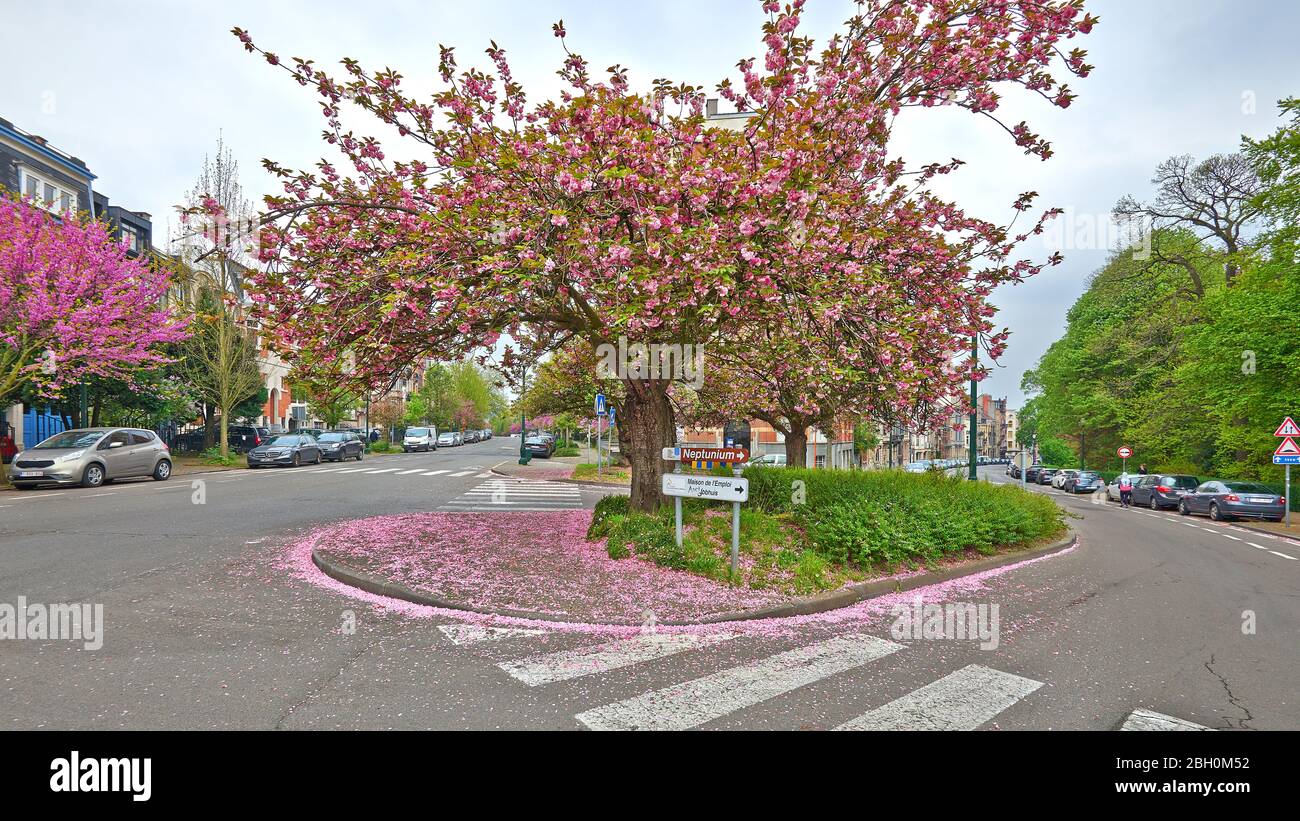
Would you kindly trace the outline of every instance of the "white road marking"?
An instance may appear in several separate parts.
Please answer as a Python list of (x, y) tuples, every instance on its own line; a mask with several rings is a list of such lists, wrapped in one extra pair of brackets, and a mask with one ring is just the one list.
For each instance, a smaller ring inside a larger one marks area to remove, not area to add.
[(902, 645), (865, 634), (849, 634), (791, 650), (760, 660), (580, 713), (575, 718), (593, 730), (620, 730), (643, 729), (680, 730), (691, 728), (856, 667), (903, 649)]
[(362, 472), (370, 471), (370, 468), (362, 467), (364, 468), (354, 468), (342, 470), (339, 473), (346, 474)]
[(610, 671), (646, 661), (656, 659), (734, 638), (734, 634), (719, 634), (709, 635), (648, 633), (628, 639), (497, 664), (501, 669), (528, 686), (537, 686)]
[(1264, 546), (1251, 542), (1246, 542), (1251, 546), (1258, 549), (1262, 550), (1269, 551), (1270, 549)]
[(105, 492), (107, 493), (90, 494), (84, 498), (93, 498), (105, 496), (109, 496), (116, 495), (116, 492)]
[(447, 470), (436, 470), (434, 471), (429, 471), (422, 474), (425, 476), (434, 476), (447, 473)]
[(1149, 710), (1139, 709), (1130, 713), (1126, 718), (1121, 728), (1122, 731), (1209, 731), (1211, 728), (1188, 721)]
[(1270, 550), (1269, 552), (1277, 556), (1290, 560), (1297, 560), (1297, 558), (1286, 554), (1275, 551)]
[(450, 474), (450, 478), (457, 478), (469, 475), (474, 472), (468, 470)]
[(439, 630), (456, 645), (462, 645), (488, 641), (492, 641), (521, 636), (545, 635), (547, 631), (539, 629), (504, 628), (467, 624), (438, 625)]
[(1226, 538), (1237, 541), (1244, 541), (1239, 538), (1226, 533), (1221, 534)]
[(420, 468), (416, 469), (401, 471), (398, 472), (397, 475), (408, 475), (418, 473), (422, 473), (424, 469)]
[(999, 714), (1042, 686), (1041, 682), (978, 665), (970, 665), (840, 725), (836, 730), (974, 730)]
[(398, 470), (398, 468), (388, 468), (386, 469), (368, 470), (367, 473), (370, 474), (382, 474), (387, 473), (394, 472)]

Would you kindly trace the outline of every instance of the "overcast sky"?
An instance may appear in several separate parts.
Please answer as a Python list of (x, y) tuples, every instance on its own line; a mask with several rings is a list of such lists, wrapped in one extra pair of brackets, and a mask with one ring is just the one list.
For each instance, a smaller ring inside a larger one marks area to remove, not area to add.
[[(761, 54), (758, 0), (644, 0), (638, 3), (521, 0), (368, 2), (266, 0), (77, 2), (0, 0), (8, 36), (1, 56), (0, 115), (88, 162), (101, 190), (117, 205), (154, 214), (156, 242), (164, 241), (169, 221), (221, 133), (240, 163), (245, 189), (256, 202), (272, 184), (259, 165), (264, 156), (291, 167), (308, 167), (325, 153), (315, 95), (243, 50), (228, 29), (246, 27), (261, 46), (284, 57), (311, 57), (323, 68), (346, 56), (400, 70), (416, 88), (432, 88), (439, 43), (457, 47), (460, 65), (489, 65), (482, 52), (491, 38), (508, 51), (515, 74), (534, 101), (553, 95), (562, 52), (549, 27), (563, 17), (570, 45), (598, 69), (617, 62), (629, 68), (634, 86), (662, 76), (711, 88), (742, 58)], [(1090, 78), (1070, 84), (1081, 96), (1064, 112), (1037, 100), (1012, 98), (1004, 108), (1009, 122), (1024, 120), (1054, 143), (1056, 156), (1046, 162), (1025, 158), (993, 124), (960, 112), (923, 112), (901, 118), (892, 148), (913, 164), (959, 157), (969, 163), (943, 190), (978, 216), (1004, 220), (1017, 193), (1037, 189), (1040, 205), (1068, 208), (1075, 218), (1063, 224), (1065, 235), (1076, 237), (1126, 193), (1146, 196), (1153, 167), (1171, 154), (1205, 155), (1237, 149), (1241, 135), (1260, 136), (1277, 128), (1276, 99), (1300, 93), (1300, 51), (1293, 40), (1300, 29), (1300, 3), (1289, 0), (1100, 0), (1086, 5), (1102, 22), (1081, 42), (1096, 69)], [(1062, 331), (1066, 312), (1106, 253), (1095, 248), (1065, 247), (1066, 262), (1025, 284), (998, 291), (999, 321), (1013, 330), (1009, 351), (985, 389), (1020, 404), (1019, 378)], [(807, 30), (822, 39), (853, 11), (848, 0), (808, 0)]]

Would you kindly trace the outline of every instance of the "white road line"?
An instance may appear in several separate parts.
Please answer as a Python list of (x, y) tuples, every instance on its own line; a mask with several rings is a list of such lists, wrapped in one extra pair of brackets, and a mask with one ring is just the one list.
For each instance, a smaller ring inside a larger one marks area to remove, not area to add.
[(1226, 533), (1221, 534), (1226, 538), (1237, 541), (1244, 541), (1239, 538)]
[(491, 627), (469, 624), (448, 624), (438, 626), (439, 630), (456, 645), (463, 645), (489, 641), (495, 641), (513, 637), (543, 635), (549, 631), (538, 629), (508, 628)]
[(468, 470), (450, 474), (450, 478), (457, 478), (469, 475), (474, 472)]
[(116, 495), (116, 492), (107, 492), (105, 493), (91, 494), (83, 498), (93, 498), (105, 496), (109, 496)]
[(1251, 542), (1246, 542), (1251, 546), (1258, 549), (1262, 550), (1269, 551), (1270, 549), (1264, 546)]
[(1286, 554), (1275, 551), (1270, 550), (1269, 552), (1277, 556), (1290, 560), (1298, 560), (1297, 558)]
[(397, 475), (407, 475), (419, 473), (422, 473), (424, 469), (420, 468), (418, 469), (414, 469), (402, 471), (398, 471)]
[(970, 665), (840, 725), (836, 730), (974, 730), (1042, 686), (1040, 682), (978, 665)]
[(437, 470), (433, 471), (429, 471), (422, 474), (425, 476), (434, 476), (447, 473), (449, 472), (446, 470)]
[(593, 730), (623, 730), (642, 729), (681, 730), (691, 728), (856, 667), (903, 649), (902, 645), (865, 634), (849, 634), (791, 650), (754, 662), (579, 713), (575, 718)]
[(1188, 721), (1149, 710), (1139, 709), (1129, 713), (1121, 727), (1121, 731), (1209, 731), (1211, 728)]
[(340, 473), (345, 474), (355, 473), (360, 472), (365, 472), (370, 470), (370, 468), (352, 468), (350, 469), (341, 470)]
[(499, 663), (498, 667), (516, 679), (529, 686), (548, 684), (589, 675), (599, 674), (642, 662), (656, 659), (734, 638), (735, 634), (694, 635), (690, 634), (666, 634), (648, 633), (628, 639), (513, 661)]
[(368, 470), (367, 473), (370, 474), (382, 474), (387, 473), (394, 472), (398, 470), (398, 468), (388, 468), (386, 469)]

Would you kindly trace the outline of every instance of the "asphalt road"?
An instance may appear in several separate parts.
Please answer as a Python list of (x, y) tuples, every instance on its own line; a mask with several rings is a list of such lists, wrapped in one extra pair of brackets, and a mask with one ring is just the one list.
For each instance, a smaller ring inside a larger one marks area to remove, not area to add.
[[(490, 630), (448, 618), (411, 619), (285, 577), (276, 547), (294, 534), (333, 520), (462, 505), (493, 464), (512, 458), (518, 441), (498, 439), (434, 453), (373, 457), (358, 465), (220, 473), (83, 490), (0, 493), (0, 602), (102, 602), (107, 625), (103, 648), (86, 651), (79, 642), (0, 641), (0, 728), (731, 728), (828, 729), (837, 727), (1050, 728), (1109, 729), (1188, 722), (1213, 728), (1300, 729), (1295, 638), (1300, 630), (1300, 547), (1231, 527), (1060, 496), (1082, 538), (1077, 550), (1006, 572), (958, 600), (999, 606), (1000, 632), (995, 650), (964, 639), (894, 639), (889, 613), (847, 621), (822, 618), (735, 635), (720, 632), (683, 637), (657, 632), (618, 640), (578, 632)], [(204, 504), (193, 504), (193, 479), (203, 480)], [(341, 630), (350, 611), (358, 619), (355, 634)], [(1254, 634), (1243, 634), (1247, 611), (1254, 612)], [(988, 468), (989, 479), (1008, 482), (1001, 468)], [(580, 504), (591, 505), (598, 493), (583, 493)]]

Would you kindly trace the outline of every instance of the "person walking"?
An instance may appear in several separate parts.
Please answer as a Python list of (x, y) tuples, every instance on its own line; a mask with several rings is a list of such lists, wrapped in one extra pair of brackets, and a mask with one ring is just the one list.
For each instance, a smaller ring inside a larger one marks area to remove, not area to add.
[(1133, 487), (1131, 479), (1127, 474), (1121, 474), (1118, 480), (1119, 484), (1121, 506), (1124, 508), (1131, 508), (1132, 491)]

